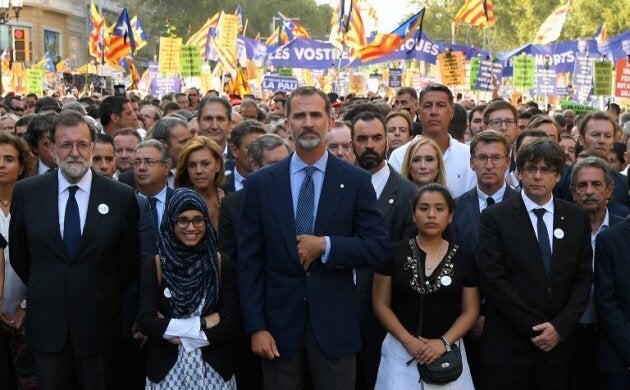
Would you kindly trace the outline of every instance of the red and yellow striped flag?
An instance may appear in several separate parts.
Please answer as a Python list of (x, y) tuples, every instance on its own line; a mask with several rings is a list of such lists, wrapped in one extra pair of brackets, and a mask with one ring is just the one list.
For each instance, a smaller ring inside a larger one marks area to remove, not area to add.
[(208, 37), (209, 29), (217, 27), (220, 13), (219, 15), (218, 11), (212, 18), (207, 19), (203, 26), (196, 32), (187, 40), (186, 45), (192, 45), (201, 47), (205, 49)]
[(558, 7), (553, 12), (544, 22), (541, 26), (536, 35), (533, 42), (535, 44), (547, 44), (554, 41), (559, 38), (564, 24), (566, 20), (570, 6), (570, 2), (567, 3)]
[(454, 19), (455, 22), (460, 22), (469, 24), (480, 28), (493, 27), (495, 23), (494, 10), (492, 0), (466, 0), (466, 1), (462, 8), (459, 10)]

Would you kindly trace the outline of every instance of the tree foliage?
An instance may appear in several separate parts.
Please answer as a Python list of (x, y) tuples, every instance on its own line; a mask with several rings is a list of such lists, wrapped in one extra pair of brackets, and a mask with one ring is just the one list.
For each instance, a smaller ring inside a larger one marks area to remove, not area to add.
[[(495, 27), (486, 30), (487, 42), (486, 47), (493, 52), (498, 52), (510, 50), (533, 41), (535, 35), (544, 21), (559, 5), (564, 4), (566, 0), (537, 1), (529, 0), (493, 0), (496, 21)], [(590, 39), (605, 20), (609, 37), (630, 29), (630, 21), (627, 17), (627, 4), (623, 2), (580, 0), (572, 0), (568, 17), (558, 42), (583, 38)], [(456, 13), (464, 4), (466, 0), (410, 0), (411, 4), (417, 5), (418, 9), (426, 6), (426, 12), (423, 30), (434, 41), (451, 42), (451, 23)], [(482, 29), (460, 23), (456, 37), (456, 43), (481, 47), (483, 43)]]
[[(140, 55), (146, 58), (150, 58), (156, 53), (159, 37), (166, 35), (167, 19), (176, 27), (176, 32), (185, 41), (203, 25), (206, 20), (222, 10), (228, 13), (233, 13), (240, 3), (243, 13), (243, 23), (248, 18), (246, 36), (254, 37), (259, 31), (262, 37), (270, 36), (272, 20), (278, 10), (290, 18), (299, 18), (298, 23), (304, 26), (314, 39), (327, 39), (331, 17), (333, 10), (329, 5), (317, 5), (315, 0), (157, 0), (127, 0), (119, 4), (127, 7), (130, 17), (137, 14), (144, 26), (149, 42), (146, 48), (141, 51)], [(277, 20), (275, 26), (280, 26)]]

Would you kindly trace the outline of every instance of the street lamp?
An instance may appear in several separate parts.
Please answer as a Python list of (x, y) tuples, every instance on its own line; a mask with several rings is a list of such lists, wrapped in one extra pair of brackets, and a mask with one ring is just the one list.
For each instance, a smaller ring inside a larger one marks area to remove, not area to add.
[[(18, 20), (20, 11), (23, 7), (23, 0), (0, 0), (0, 25), (4, 25), (8, 23), (11, 19), (11, 9), (15, 15), (15, 19)], [(2, 68), (0, 64), (0, 96), (3, 92), (2, 77)], [(25, 50), (29, 50), (26, 47)]]

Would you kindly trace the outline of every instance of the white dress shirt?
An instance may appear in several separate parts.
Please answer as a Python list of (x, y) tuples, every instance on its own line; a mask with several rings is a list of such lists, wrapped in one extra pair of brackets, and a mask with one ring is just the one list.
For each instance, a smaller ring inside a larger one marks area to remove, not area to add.
[(386, 160), (384, 166), (378, 171), (371, 175), (371, 181), (374, 188), (376, 194), (376, 198), (379, 199), (389, 178), (390, 174), (390, 169)]
[(534, 213), (533, 210), (539, 208), (544, 208), (547, 212), (543, 215), (543, 220), (547, 229), (550, 247), (553, 254), (553, 221), (554, 209), (553, 196), (551, 196), (550, 200), (543, 205), (539, 205), (529, 198), (527, 196), (524, 191), (521, 191), (521, 195), (537, 238), (538, 238), (537, 224), (538, 218)]

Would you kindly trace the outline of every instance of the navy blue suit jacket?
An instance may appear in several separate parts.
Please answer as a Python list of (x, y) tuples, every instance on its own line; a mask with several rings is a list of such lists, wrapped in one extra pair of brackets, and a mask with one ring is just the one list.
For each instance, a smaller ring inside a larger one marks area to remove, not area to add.
[(630, 375), (628, 368), (630, 364), (630, 285), (629, 281), (630, 269), (630, 258), (628, 254), (630, 250), (630, 219), (626, 219), (621, 223), (613, 226), (597, 235), (595, 250), (595, 275), (594, 294), (601, 332), (600, 336), (598, 368), (606, 372), (621, 375)]
[[(455, 211), (451, 225), (454, 242), (471, 254), (476, 254), (479, 241), (479, 225), (480, 217), (479, 202), (477, 192), (477, 186), (466, 192), (455, 200)], [(520, 194), (508, 185), (504, 194), (503, 201)]]
[(241, 233), (238, 252), (239, 287), (246, 334), (267, 329), (275, 339), (281, 359), (289, 359), (296, 351), (303, 338), (307, 319), (322, 350), (329, 358), (337, 359), (357, 352), (361, 347), (358, 313), (352, 268), (377, 267), (386, 264), (388, 255), (386, 224), (379, 210), (369, 174), (329, 154), (314, 227), (314, 235), (330, 237), (331, 248), (327, 262), (314, 261), (306, 271), (298, 260), (292, 196), (289, 176), (290, 158), (259, 170), (248, 177), (241, 221)]

